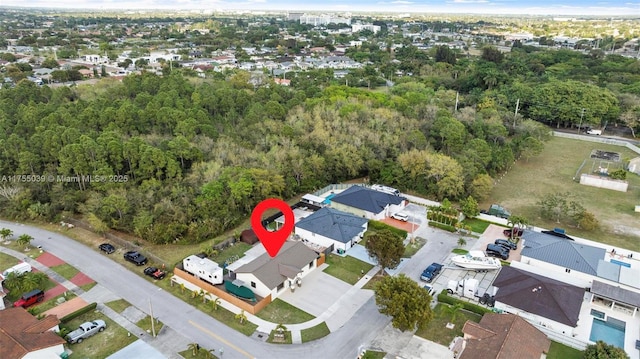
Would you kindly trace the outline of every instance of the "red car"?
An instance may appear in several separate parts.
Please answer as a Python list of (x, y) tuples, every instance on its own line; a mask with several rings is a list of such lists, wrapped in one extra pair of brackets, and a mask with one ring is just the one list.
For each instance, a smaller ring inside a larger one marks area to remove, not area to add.
[(37, 303), (41, 302), (44, 298), (45, 293), (41, 289), (37, 289), (26, 293), (21, 296), (21, 298), (14, 302), (13, 307), (21, 307), (25, 308)]
[[(523, 235), (524, 231), (524, 229), (515, 227), (517, 228), (514, 228), (514, 237), (520, 237)], [(503, 232), (504, 235), (509, 238), (511, 237), (512, 230), (510, 229), (505, 229)]]
[(166, 273), (163, 271), (155, 267), (148, 267), (144, 269), (144, 274), (149, 276), (155, 279), (162, 279), (165, 277)]

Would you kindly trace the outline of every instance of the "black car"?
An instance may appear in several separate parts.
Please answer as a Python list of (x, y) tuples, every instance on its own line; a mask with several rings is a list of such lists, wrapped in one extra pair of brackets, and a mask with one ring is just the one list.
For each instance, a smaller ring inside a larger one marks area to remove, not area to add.
[(115, 247), (112, 245), (108, 243), (103, 243), (99, 245), (99, 249), (107, 254), (111, 254), (111, 253), (115, 252)]
[(166, 276), (165, 272), (155, 267), (148, 267), (144, 269), (144, 274), (151, 277), (155, 279), (162, 279)]
[(516, 227), (512, 229), (505, 229), (503, 232), (503, 234), (507, 237), (511, 238), (513, 231), (513, 236), (516, 237), (521, 237), (523, 234), (525, 229)]
[(500, 259), (504, 260), (508, 259), (509, 255), (509, 253), (507, 249), (499, 245), (493, 244), (488, 244), (485, 252), (488, 256), (492, 256), (502, 258)]
[(124, 259), (139, 266), (143, 265), (147, 263), (147, 258), (138, 252), (136, 251), (129, 251), (124, 254)]
[(516, 250), (517, 248), (517, 244), (513, 242), (507, 240), (501, 239), (496, 239), (494, 243), (494, 244), (502, 246), (511, 250)]
[(443, 267), (443, 265), (438, 263), (433, 263), (425, 269), (422, 273), (420, 278), (425, 281), (427, 282), (431, 282), (441, 271)]

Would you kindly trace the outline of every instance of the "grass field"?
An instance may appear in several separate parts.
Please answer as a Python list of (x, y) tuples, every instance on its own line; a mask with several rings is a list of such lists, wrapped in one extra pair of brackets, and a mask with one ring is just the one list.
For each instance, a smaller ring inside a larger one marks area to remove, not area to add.
[(463, 310), (459, 310), (456, 315), (455, 320), (451, 323), (456, 324), (452, 330), (445, 327), (447, 323), (451, 322), (451, 314), (446, 311), (448, 305), (440, 303), (436, 305), (436, 306), (433, 312), (434, 315), (432, 321), (424, 328), (417, 331), (415, 335), (438, 343), (447, 346), (450, 344), (454, 337), (458, 336), (462, 336), (462, 328), (465, 322), (469, 320), (476, 322), (480, 321), (481, 317), (480, 315)]
[(51, 267), (52, 270), (66, 279), (69, 280), (75, 276), (79, 271), (74, 267), (66, 263), (53, 267)]
[(408, 258), (412, 257), (416, 252), (426, 244), (426, 239), (420, 237), (416, 237), (413, 244), (409, 243), (405, 248), (404, 254), (401, 256), (404, 258)]
[[(628, 173), (629, 189), (627, 193), (581, 185), (573, 180), (577, 170), (593, 149), (619, 152), (623, 159), (637, 157), (635, 153), (623, 147), (555, 137), (547, 143), (541, 155), (527, 161), (519, 160), (494, 188), (489, 198), (480, 204), (480, 208), (487, 208), (493, 203), (498, 203), (510, 210), (512, 214), (526, 217), (530, 223), (540, 227), (551, 229), (557, 227), (565, 228), (568, 234), (634, 250), (640, 250), (640, 222), (638, 214), (634, 212), (634, 206), (640, 204), (640, 176)], [(559, 223), (541, 218), (539, 207), (536, 203), (542, 196), (558, 192), (563, 193), (568, 192), (600, 221), (601, 229), (594, 231), (586, 231), (572, 227), (566, 223)]]
[(473, 232), (482, 234), (490, 224), (489, 222), (481, 220), (474, 218), (466, 218), (463, 222), (464, 224), (469, 226)]
[(120, 326), (110, 319), (101, 313), (96, 311), (91, 311), (80, 316), (64, 324), (65, 327), (75, 331), (81, 323), (98, 319), (106, 321), (107, 327), (104, 332), (98, 333), (79, 344), (73, 344), (69, 347), (73, 352), (69, 357), (70, 359), (97, 358), (105, 358), (138, 339), (134, 336), (127, 336), (127, 330)]
[(546, 359), (579, 359), (583, 358), (583, 352), (564, 345), (557, 342), (551, 341), (551, 345)]
[(295, 324), (306, 322), (315, 318), (314, 316), (291, 305), (279, 299), (276, 299), (269, 304), (257, 314), (258, 317), (274, 323)]
[(303, 343), (319, 339), (331, 333), (327, 326), (325, 322), (323, 322), (313, 327), (301, 330), (301, 339)]
[(0, 271), (3, 271), (19, 263), (20, 261), (16, 258), (7, 254), (1, 253), (0, 254)]
[(329, 265), (324, 271), (324, 272), (348, 283), (352, 285), (356, 283), (362, 276), (363, 271), (366, 274), (373, 266), (350, 256), (341, 257), (337, 255), (332, 254), (327, 257), (326, 263)]
[(113, 310), (118, 313), (122, 313), (125, 309), (131, 306), (131, 304), (125, 300), (123, 299), (120, 299), (113, 301), (104, 304)]

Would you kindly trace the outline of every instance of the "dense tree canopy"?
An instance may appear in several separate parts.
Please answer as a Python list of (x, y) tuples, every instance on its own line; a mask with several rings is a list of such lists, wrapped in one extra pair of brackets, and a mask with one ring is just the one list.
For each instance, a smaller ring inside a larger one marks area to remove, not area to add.
[(392, 317), (392, 326), (402, 331), (412, 331), (424, 327), (434, 317), (430, 306), (431, 298), (427, 290), (421, 287), (413, 280), (407, 277), (403, 273), (396, 276), (387, 276), (375, 284), (375, 299), (381, 313)]

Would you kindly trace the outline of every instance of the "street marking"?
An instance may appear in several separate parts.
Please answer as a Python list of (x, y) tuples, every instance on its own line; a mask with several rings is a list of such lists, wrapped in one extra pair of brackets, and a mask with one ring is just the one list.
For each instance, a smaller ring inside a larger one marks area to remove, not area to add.
[(222, 342), (226, 345), (230, 347), (243, 355), (250, 359), (255, 359), (255, 357), (223, 338), (194, 322), (190, 320), (189, 319), (189, 323), (195, 327), (211, 336), (216, 339)]

